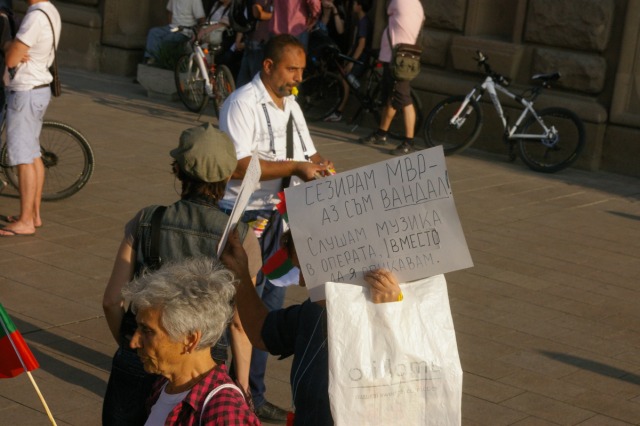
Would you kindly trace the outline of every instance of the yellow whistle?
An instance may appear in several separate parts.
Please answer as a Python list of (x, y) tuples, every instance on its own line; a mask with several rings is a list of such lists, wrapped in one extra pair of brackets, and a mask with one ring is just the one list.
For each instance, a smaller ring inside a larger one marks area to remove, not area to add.
[(291, 91), (292, 95), (297, 96), (299, 92), (297, 87), (293, 87)]

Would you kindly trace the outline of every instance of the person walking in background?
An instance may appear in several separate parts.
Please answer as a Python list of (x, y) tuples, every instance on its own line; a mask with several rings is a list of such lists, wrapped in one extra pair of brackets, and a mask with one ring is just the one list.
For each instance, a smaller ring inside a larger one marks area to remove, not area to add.
[(416, 114), (411, 97), (409, 81), (395, 81), (389, 66), (391, 60), (393, 47), (399, 43), (416, 44), (424, 19), (424, 12), (420, 0), (390, 0), (387, 8), (388, 24), (381, 37), (379, 59), (384, 65), (382, 87), (382, 93), (385, 104), (378, 129), (369, 135), (358, 140), (363, 144), (385, 145), (387, 141), (387, 136), (390, 125), (397, 111), (401, 109), (404, 115), (405, 138), (391, 153), (395, 155), (404, 155), (414, 151), (414, 135), (416, 119)]
[(17, 167), (19, 179), (20, 215), (7, 217), (9, 225), (0, 229), (0, 237), (25, 236), (34, 235), (38, 227), (42, 226), (40, 207), (44, 180), (44, 165), (41, 158), (39, 139), (45, 113), (51, 98), (51, 89), (49, 85), (53, 79), (49, 69), (53, 62), (61, 31), (60, 15), (54, 5), (47, 0), (28, 0), (28, 8), (15, 38), (5, 49), (5, 61), (7, 69), (5, 76), (5, 86), (9, 91), (7, 99), (7, 135), (8, 163)]
[[(136, 326), (132, 311), (126, 311), (121, 289), (131, 280), (147, 269), (157, 269), (159, 261), (177, 261), (196, 256), (216, 257), (218, 244), (229, 218), (217, 206), (224, 193), (226, 184), (237, 164), (235, 149), (228, 136), (208, 123), (183, 131), (178, 146), (169, 153), (174, 160), (172, 167), (174, 175), (181, 183), (181, 199), (166, 208), (154, 205), (142, 209), (125, 227), (125, 235), (121, 243), (103, 298), (103, 308), (110, 331), (120, 346), (113, 358), (111, 372), (103, 404), (102, 422), (104, 426), (117, 426), (143, 423), (147, 415), (144, 403), (156, 378), (144, 372), (140, 358), (130, 349), (129, 342)], [(236, 378), (244, 391), (249, 388), (249, 369), (251, 348), (237, 315), (230, 327), (232, 351)], [(254, 234), (243, 224), (238, 224), (242, 239), (251, 259), (251, 272), (254, 278), (261, 266), (260, 248)], [(228, 342), (225, 332), (211, 351), (211, 356), (218, 365), (227, 361)]]
[[(304, 49), (300, 41), (291, 35), (285, 34), (272, 37), (265, 47), (262, 69), (251, 82), (235, 90), (225, 102), (220, 113), (220, 128), (232, 138), (238, 159), (238, 165), (232, 176), (220, 205), (225, 211), (231, 211), (238, 197), (241, 182), (254, 151), (258, 152), (262, 172), (260, 184), (250, 198), (242, 220), (250, 224), (259, 235), (263, 261), (270, 257), (278, 248), (278, 242), (283, 230), (283, 221), (276, 208), (279, 201), (277, 194), (294, 179), (308, 181), (326, 173), (333, 164), (326, 160), (316, 151), (302, 112), (291, 92), (301, 82), (306, 60)], [(287, 412), (265, 400), (264, 377), (268, 353), (254, 349), (252, 355), (250, 377), (251, 391), (257, 415), (264, 422), (285, 422)], [(279, 309), (283, 305), (285, 288), (275, 286), (261, 273), (257, 277), (256, 290), (269, 309)]]
[(207, 425), (236, 425), (259, 426), (260, 422), (250, 408), (241, 389), (237, 387), (227, 373), (225, 365), (216, 363), (211, 357), (209, 348), (219, 340), (234, 312), (235, 280), (233, 273), (225, 269), (220, 262), (209, 257), (196, 257), (181, 262), (167, 264), (157, 271), (143, 276), (125, 285), (122, 292), (124, 298), (129, 301), (139, 326), (132, 337), (130, 346), (137, 351), (146, 372), (159, 376), (147, 400), (148, 418), (144, 424), (151, 426)]
[[(370, 59), (370, 54), (372, 39), (373, 27), (372, 23), (367, 14), (371, 7), (372, 0), (355, 0), (353, 4), (353, 12), (358, 20), (353, 42), (348, 55), (365, 64), (365, 65), (356, 64), (349, 62), (345, 64), (344, 69), (349, 78), (358, 79), (362, 76)], [(324, 119), (324, 121), (333, 122), (337, 122), (342, 120), (343, 113), (349, 98), (350, 87), (344, 79), (342, 80), (344, 91), (344, 95), (341, 102), (336, 111)]]
[(273, 3), (273, 15), (270, 21), (270, 32), (275, 35), (286, 34), (290, 34), (296, 37), (302, 44), (306, 52), (308, 46), (309, 32), (315, 25), (320, 15), (321, 7), (321, 0), (280, 0)]
[(203, 7), (202, 0), (169, 0), (166, 7), (169, 24), (163, 26), (151, 28), (148, 33), (144, 55), (144, 63), (151, 65), (157, 61), (159, 51), (164, 44), (186, 42), (190, 35), (182, 32), (173, 32), (172, 29), (178, 26), (192, 26), (196, 24), (202, 24), (204, 21), (205, 13)]

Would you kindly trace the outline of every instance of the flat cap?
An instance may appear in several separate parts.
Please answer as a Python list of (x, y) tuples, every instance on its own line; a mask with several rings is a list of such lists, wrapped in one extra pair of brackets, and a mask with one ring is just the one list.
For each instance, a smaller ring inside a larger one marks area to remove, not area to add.
[(170, 155), (175, 159), (181, 170), (192, 177), (205, 182), (217, 182), (225, 180), (231, 176), (237, 165), (237, 160), (235, 148), (229, 136), (217, 129), (210, 122), (203, 125), (187, 129), (181, 133), (178, 147), (170, 151)]

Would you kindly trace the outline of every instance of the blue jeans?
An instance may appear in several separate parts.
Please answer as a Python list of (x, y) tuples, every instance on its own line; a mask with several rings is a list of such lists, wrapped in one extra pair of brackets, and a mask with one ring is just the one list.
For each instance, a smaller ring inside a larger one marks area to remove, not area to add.
[[(262, 406), (266, 401), (264, 395), (266, 391), (266, 387), (264, 379), (268, 357), (268, 352), (253, 348), (252, 353), (249, 376), (249, 383), (253, 401), (256, 409)], [(286, 291), (286, 287), (278, 287), (273, 285), (267, 280), (265, 284), (256, 287), (256, 289), (266, 307), (271, 311), (282, 308), (284, 301)]]
[(309, 51), (308, 50), (309, 38), (309, 33), (308, 31), (304, 31), (296, 36), (295, 37), (303, 44), (305, 52)]
[(239, 87), (250, 82), (257, 73), (261, 70), (264, 54), (264, 50), (262, 46), (258, 46), (254, 47), (246, 46), (243, 55), (237, 79), (237, 87)]
[(147, 36), (144, 57), (147, 58), (153, 57), (157, 59), (157, 54), (162, 44), (171, 43), (182, 43), (187, 41), (188, 37), (179, 32), (172, 32), (169, 24), (161, 27), (154, 27), (150, 29)]
[[(248, 223), (254, 220), (259, 216), (268, 218), (272, 217), (271, 223), (267, 227), (259, 239), (262, 255), (263, 263), (279, 249), (279, 240), (283, 231), (281, 222), (283, 220), (277, 211), (253, 210), (251, 211), (245, 211), (241, 221)], [(254, 405), (256, 409), (262, 406), (265, 402), (265, 397), (266, 387), (264, 383), (264, 378), (268, 356), (268, 352), (253, 348), (252, 353), (249, 377), (249, 383)], [(256, 291), (265, 305), (270, 311), (282, 308), (284, 301), (286, 291), (286, 287), (278, 287), (271, 284), (267, 278), (260, 272), (257, 277)]]

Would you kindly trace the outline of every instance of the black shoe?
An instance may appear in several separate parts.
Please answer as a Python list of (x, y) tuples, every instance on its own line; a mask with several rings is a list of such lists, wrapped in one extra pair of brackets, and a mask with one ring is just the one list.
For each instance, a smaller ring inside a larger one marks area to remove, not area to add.
[(385, 135), (381, 135), (376, 132), (374, 132), (368, 136), (360, 138), (358, 141), (359, 143), (367, 145), (385, 145), (387, 142), (387, 136)]
[(279, 407), (278, 407), (267, 401), (265, 401), (261, 406), (255, 409), (255, 413), (261, 422), (283, 424), (287, 421), (287, 411)]
[(391, 150), (391, 154), (396, 155), (404, 155), (409, 154), (417, 150), (415, 148), (410, 142), (404, 141), (402, 143), (398, 145), (395, 149)]

